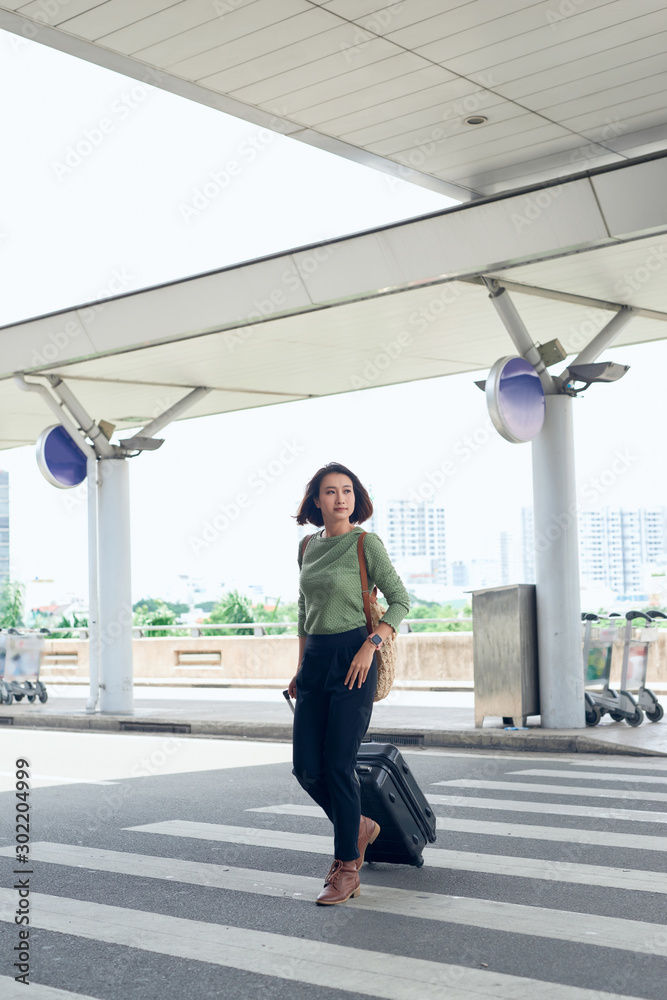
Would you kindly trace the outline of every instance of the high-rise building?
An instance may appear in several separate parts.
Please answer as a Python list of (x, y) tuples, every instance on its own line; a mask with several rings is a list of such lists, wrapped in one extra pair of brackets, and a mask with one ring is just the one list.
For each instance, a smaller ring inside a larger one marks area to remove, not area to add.
[[(583, 584), (607, 587), (619, 595), (639, 594), (644, 588), (644, 567), (648, 564), (658, 563), (667, 559), (667, 507), (631, 509), (609, 506), (601, 509), (581, 511), (578, 516), (578, 531), (580, 566), (580, 577)], [(525, 582), (534, 582), (535, 557), (534, 552), (533, 508), (522, 508), (523, 561)]]
[(375, 532), (380, 536), (392, 561), (408, 584), (411, 577), (419, 577), (414, 582), (427, 582), (440, 585), (447, 585), (446, 543), (445, 538), (445, 508), (427, 500), (417, 506), (406, 500), (395, 500), (384, 504), (375, 502), (373, 515), (366, 525), (367, 530)]
[(9, 563), (9, 472), (0, 470), (0, 586), (9, 579), (10, 568)]
[(453, 587), (464, 588), (468, 587), (470, 577), (468, 565), (460, 559), (451, 563), (451, 583)]
[(643, 591), (643, 566), (664, 560), (667, 549), (667, 507), (631, 509), (607, 507), (601, 510), (581, 512), (579, 519), (580, 576), (584, 581), (606, 585), (619, 594), (634, 594)]

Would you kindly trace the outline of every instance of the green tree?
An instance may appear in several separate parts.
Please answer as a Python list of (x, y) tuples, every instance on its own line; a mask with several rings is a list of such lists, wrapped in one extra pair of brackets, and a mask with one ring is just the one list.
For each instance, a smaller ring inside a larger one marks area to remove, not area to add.
[[(274, 607), (270, 610), (266, 609), (263, 605), (253, 605), (254, 621), (259, 622), (292, 621), (297, 621), (298, 607), (297, 602), (286, 603), (281, 605), (281, 598), (278, 598)], [(283, 626), (267, 629), (267, 634), (271, 636), (281, 634), (296, 634), (296, 627)]]
[(137, 611), (144, 608), (149, 612), (158, 612), (162, 613), (162, 609), (166, 607), (172, 611), (176, 617), (189, 611), (189, 605), (182, 603), (169, 602), (159, 598), (157, 599), (148, 597), (138, 600), (133, 606), (133, 611)]
[[(51, 627), (55, 628), (72, 629), (84, 628), (88, 626), (88, 621), (87, 617), (80, 617), (73, 613), (70, 620), (66, 615), (62, 615), (58, 622)], [(72, 639), (79, 639), (79, 631), (57, 632), (55, 638)]]
[[(254, 622), (253, 610), (250, 599), (240, 594), (236, 589), (223, 596), (213, 609), (208, 619), (211, 624)], [(247, 629), (219, 630), (210, 630), (202, 629), (202, 635), (253, 635), (253, 628)]]
[[(135, 606), (133, 618), (133, 625), (143, 626), (174, 625), (176, 618), (175, 612), (163, 602), (150, 601), (154, 605), (153, 609), (146, 604)], [(145, 634), (149, 637), (187, 636), (187, 630), (152, 630)]]
[[(411, 619), (446, 618), (458, 618), (460, 610), (449, 604), (439, 604), (435, 602), (421, 601), (411, 594), (411, 608), (407, 617)], [(417, 624), (411, 621), (411, 629), (415, 632), (472, 631), (472, 623), (465, 621), (443, 622), (437, 622)], [(470, 617), (472, 613), (471, 607), (467, 604), (462, 610), (462, 617)]]
[(24, 626), (24, 597), (25, 589), (24, 584), (18, 581), (7, 580), (3, 585), (0, 594), (0, 628), (18, 628)]

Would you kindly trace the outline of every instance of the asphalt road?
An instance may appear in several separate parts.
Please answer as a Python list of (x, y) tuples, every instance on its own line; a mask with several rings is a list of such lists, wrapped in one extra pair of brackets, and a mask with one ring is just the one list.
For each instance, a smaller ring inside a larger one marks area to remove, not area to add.
[[(1, 966), (0, 992), (5, 999), (27, 995), (12, 981), (20, 928), (13, 922), (18, 900), (14, 834), (14, 763), (19, 754), (30, 761), (30, 892), (30, 978), (33, 1000), (84, 996), (104, 1000), (190, 998), (321, 1000), (375, 996), (406, 1000), (469, 997), (574, 1000), (623, 996), (664, 999), (667, 949), (667, 762), (656, 759), (415, 750), (404, 754), (439, 818), (438, 836), (422, 868), (367, 863), (362, 870), (362, 896), (339, 907), (316, 907), (313, 902), (331, 861), (330, 826), (292, 778), (288, 746), (145, 736), (22, 731), (0, 734), (3, 827), (0, 840)], [(64, 992), (40, 992), (38, 983)]]

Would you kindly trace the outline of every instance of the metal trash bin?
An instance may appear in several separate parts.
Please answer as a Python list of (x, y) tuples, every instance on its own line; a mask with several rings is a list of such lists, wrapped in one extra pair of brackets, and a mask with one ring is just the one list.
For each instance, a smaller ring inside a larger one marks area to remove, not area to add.
[(482, 727), (484, 717), (501, 717), (508, 724), (525, 726), (527, 716), (540, 714), (538, 666), (536, 588), (534, 584), (517, 584), (472, 591), (474, 684), (475, 702), (474, 714), (476, 727)]

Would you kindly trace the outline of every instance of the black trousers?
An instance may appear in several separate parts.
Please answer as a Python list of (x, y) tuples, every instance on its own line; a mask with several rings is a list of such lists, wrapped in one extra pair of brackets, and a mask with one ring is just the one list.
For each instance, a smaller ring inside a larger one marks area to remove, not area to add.
[(342, 861), (355, 860), (359, 855), (357, 844), (360, 819), (360, 788), (354, 765), (361, 741), (369, 725), (377, 681), (377, 653), (373, 654), (373, 661), (365, 682), (358, 688), (356, 681), (352, 691), (343, 684), (354, 656), (368, 636), (365, 626), (344, 632), (328, 635), (311, 635), (307, 637), (302, 663), (296, 679), (296, 700), (293, 736), (293, 773), (303, 788), (324, 811), (334, 825), (334, 857)]

